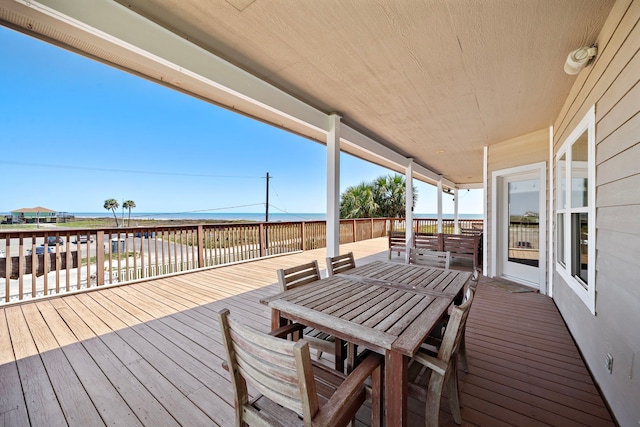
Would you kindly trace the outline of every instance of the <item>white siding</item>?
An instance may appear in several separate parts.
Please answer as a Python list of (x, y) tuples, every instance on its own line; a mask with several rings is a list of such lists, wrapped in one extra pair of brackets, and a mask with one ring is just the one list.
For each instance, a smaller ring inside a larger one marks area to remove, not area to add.
[[(558, 273), (554, 275), (554, 298), (590, 369), (620, 425), (639, 425), (640, 419), (640, 188), (640, 1), (625, 0), (616, 3), (598, 39), (599, 54), (595, 62), (580, 73), (561, 112), (556, 121), (554, 146), (556, 151), (588, 109), (595, 104), (596, 120), (596, 260), (590, 260), (590, 268), (596, 268), (596, 316), (592, 315)], [(609, 352), (614, 357), (612, 374), (605, 369), (604, 359)]]

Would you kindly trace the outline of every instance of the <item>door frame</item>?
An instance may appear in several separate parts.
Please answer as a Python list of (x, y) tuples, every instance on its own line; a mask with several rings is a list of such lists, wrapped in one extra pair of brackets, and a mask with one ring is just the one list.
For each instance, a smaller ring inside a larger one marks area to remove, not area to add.
[[(491, 255), (490, 276), (494, 277), (503, 275), (499, 272), (498, 253), (498, 239), (501, 234), (498, 222), (500, 206), (499, 201), (502, 197), (502, 193), (498, 187), (499, 180), (507, 176), (533, 172), (537, 173), (540, 181), (539, 204), (541, 208), (539, 214), (539, 245), (540, 249), (539, 256), (539, 271), (538, 288), (541, 294), (547, 294), (546, 270), (547, 264), (546, 240), (547, 232), (547, 192), (548, 184), (546, 178), (546, 161), (521, 166), (498, 170), (492, 172), (491, 195), (492, 210), (491, 211), (491, 246), (490, 251)], [(531, 286), (531, 284), (524, 281), (520, 283)], [(509, 280), (516, 281), (511, 276)]]

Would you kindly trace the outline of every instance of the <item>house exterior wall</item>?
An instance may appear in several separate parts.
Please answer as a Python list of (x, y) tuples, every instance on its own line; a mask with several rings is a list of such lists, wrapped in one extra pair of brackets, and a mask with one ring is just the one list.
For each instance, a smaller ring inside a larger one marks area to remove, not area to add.
[[(589, 268), (595, 268), (595, 316), (553, 267), (553, 296), (597, 383), (621, 426), (640, 425), (640, 162), (640, 0), (618, 0), (614, 6), (597, 40), (599, 53), (595, 62), (580, 72), (554, 125), (554, 156), (589, 109), (595, 105), (596, 129), (595, 133), (596, 231), (596, 260), (589, 259)], [(607, 354), (614, 356), (611, 374), (604, 366)]]
[[(492, 187), (491, 179), (493, 172), (514, 167), (528, 165), (540, 162), (546, 162), (548, 169), (549, 149), (549, 129), (542, 129), (535, 132), (488, 146), (487, 165), (488, 177), (486, 201), (492, 201), (494, 196), (495, 191)], [(488, 244), (487, 265), (491, 266), (493, 261), (491, 248), (494, 243), (493, 230), (492, 222), (488, 220), (484, 222), (487, 229), (486, 233)], [(495, 213), (492, 211), (493, 207), (491, 202), (488, 202), (486, 219), (492, 218)], [(541, 251), (547, 251), (545, 246)], [(491, 276), (496, 272), (489, 272)], [(547, 192), (547, 204), (548, 202), (548, 190)]]

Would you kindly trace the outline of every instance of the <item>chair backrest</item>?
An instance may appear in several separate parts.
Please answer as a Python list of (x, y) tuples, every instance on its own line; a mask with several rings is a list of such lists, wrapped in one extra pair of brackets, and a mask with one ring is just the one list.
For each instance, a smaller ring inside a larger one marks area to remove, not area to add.
[(454, 305), (446, 328), (438, 354), (438, 358), (448, 362), (456, 352), (460, 344), (463, 334), (470, 309), (474, 298), (474, 294), (473, 290), (469, 289), (466, 295), (465, 302), (458, 306)]
[(404, 232), (394, 231), (390, 231), (388, 235), (389, 245), (389, 247), (398, 246), (405, 246), (406, 244), (406, 233)]
[(286, 269), (280, 269), (277, 271), (278, 279), (281, 291), (285, 291), (321, 279), (320, 272), (317, 261), (312, 261), (312, 262), (293, 267)]
[(449, 269), (450, 260), (450, 252), (435, 251), (422, 248), (412, 248), (410, 251), (410, 256), (409, 263), (419, 265), (430, 266)]
[(273, 337), (254, 330), (230, 318), (228, 308), (218, 312), (220, 326), (235, 395), (236, 407), (236, 425), (256, 425), (256, 421), (265, 422), (260, 413), (249, 404), (250, 400), (247, 390), (247, 383), (268, 399), (302, 415), (306, 425), (311, 425), (311, 420), (318, 411), (319, 407), (308, 342), (302, 340), (295, 342)]
[(332, 257), (326, 257), (327, 272), (329, 277), (347, 270), (352, 269), (356, 267), (353, 252), (349, 252), (349, 253)]
[(482, 229), (468, 228), (461, 228), (460, 230), (460, 234), (465, 235), (481, 235), (483, 234), (483, 230)]
[(475, 292), (480, 278), (480, 270), (477, 268), (475, 268), (472, 274), (472, 276), (469, 282), (467, 289), (470, 289)]

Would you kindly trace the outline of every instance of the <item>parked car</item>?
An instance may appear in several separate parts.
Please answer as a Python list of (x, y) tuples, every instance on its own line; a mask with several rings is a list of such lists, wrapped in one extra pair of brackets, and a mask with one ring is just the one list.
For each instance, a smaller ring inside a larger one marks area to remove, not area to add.
[(135, 235), (135, 237), (141, 238), (139, 237), (149, 238), (149, 234), (151, 237), (151, 238), (155, 238), (156, 233), (155, 232), (155, 231), (150, 233), (145, 231), (146, 232), (137, 232)]
[(75, 243), (78, 244), (86, 243), (90, 240), (92, 242), (94, 242), (94, 236), (92, 235), (89, 236), (85, 235), (80, 235), (79, 238), (76, 239)]
[[(36, 249), (35, 253), (36, 255), (40, 255), (45, 253), (45, 249), (44, 246), (37, 246)], [(46, 252), (50, 253), (53, 253), (54, 251), (51, 247), (47, 247), (48, 251)], [(32, 255), (32, 250), (28, 250), (27, 254), (30, 255)]]
[(47, 240), (47, 244), (50, 245), (54, 246), (58, 244), (60, 244), (60, 245), (64, 244), (64, 240), (60, 235), (56, 240), (56, 237), (54, 236), (48, 236)]

